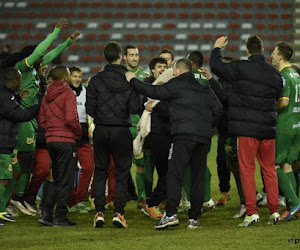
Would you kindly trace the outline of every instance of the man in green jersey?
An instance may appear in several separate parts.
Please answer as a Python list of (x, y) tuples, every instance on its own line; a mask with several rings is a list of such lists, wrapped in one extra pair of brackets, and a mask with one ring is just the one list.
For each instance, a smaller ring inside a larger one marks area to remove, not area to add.
[(287, 205), (287, 211), (291, 205), (292, 207), (289, 212), (283, 220), (287, 221), (291, 220), (300, 210), (300, 201), (296, 194), (296, 181), (293, 173), (292, 164), (294, 162), (298, 159), (300, 140), (300, 82), (299, 75), (291, 66), (291, 59), (293, 55), (293, 49), (292, 45), (286, 42), (281, 41), (276, 43), (276, 46), (272, 54), (272, 64), (279, 69), (282, 76), (284, 88), (283, 91), (282, 96), (277, 103), (278, 115), (277, 135), (276, 142), (276, 168), (278, 179), (279, 187), (286, 197)]
[[(138, 195), (138, 208), (142, 208), (145, 203), (146, 196), (149, 197), (152, 191), (153, 175), (153, 168), (150, 157), (151, 153), (148, 146), (147, 147), (147, 141), (144, 145), (144, 149), (141, 154), (133, 157), (133, 162), (137, 167), (136, 176), (136, 180)], [(147, 77), (149, 77), (149, 72), (145, 71), (138, 66), (139, 60), (139, 52), (138, 48), (132, 45), (127, 45), (124, 49), (124, 62), (125, 60), (127, 70), (135, 74), (136, 78), (142, 81)], [(137, 125), (140, 119), (140, 114), (131, 114), (130, 116), (132, 123), (130, 130), (132, 134), (133, 140), (137, 135)], [(142, 95), (141, 98), (145, 98)]]
[[(21, 107), (28, 108), (38, 103), (39, 91), (39, 79), (37, 73), (40, 67), (49, 63), (59, 55), (64, 49), (72, 44), (78, 37), (80, 33), (79, 31), (74, 32), (67, 40), (56, 48), (52, 50), (43, 57), (43, 55), (60, 32), (62, 28), (66, 27), (67, 24), (65, 19), (60, 19), (56, 24), (53, 32), (42, 42), (37, 46), (32, 46), (32, 45), (25, 47), (22, 51), (21, 60), (16, 61), (14, 65), (22, 74), (22, 82), (19, 90), (28, 89), (29, 91), (29, 95), (21, 100)], [(35, 142), (37, 126), (37, 122), (35, 118), (30, 121), (21, 123), (18, 126), (18, 143), (16, 148), (18, 151), (18, 159), (20, 167), (15, 163), (16, 169), (19, 173), (16, 179), (18, 179), (11, 182), (16, 182), (16, 194), (10, 202), (22, 212), (27, 214), (31, 214), (37, 212), (29, 204), (23, 201), (23, 196), (31, 174), (33, 159), (35, 148)], [(15, 183), (11, 183), (12, 187)]]

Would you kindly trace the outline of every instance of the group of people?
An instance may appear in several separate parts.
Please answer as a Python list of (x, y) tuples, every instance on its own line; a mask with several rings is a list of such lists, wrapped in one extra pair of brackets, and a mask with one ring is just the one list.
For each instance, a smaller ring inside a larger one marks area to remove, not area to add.
[[(159, 221), (154, 228), (161, 229), (180, 224), (176, 213), (188, 210), (188, 230), (202, 227), (198, 216), (217, 205), (225, 205), (230, 196), (230, 169), (234, 174), (241, 203), (240, 211), (233, 218), (240, 218), (246, 214), (244, 221), (238, 225), (245, 228), (259, 221), (254, 173), (256, 157), (260, 165), (270, 214), (268, 225), (276, 225), (280, 219), (288, 221), (296, 217), (300, 210), (299, 190), (300, 98), (300, 86), (299, 67), (290, 64), (294, 49), (290, 43), (278, 42), (272, 56), (272, 64), (268, 63), (263, 55), (263, 42), (257, 35), (251, 35), (246, 42), (248, 60), (236, 60), (224, 57), (222, 50), (227, 44), (227, 37), (221, 37), (216, 40), (209, 62), (211, 70), (219, 79), (214, 78), (208, 69), (203, 67), (203, 54), (199, 51), (194, 51), (175, 62), (173, 53), (165, 48), (149, 62), (150, 74), (139, 67), (139, 49), (132, 45), (125, 46), (124, 51), (118, 42), (108, 42), (104, 48), (104, 55), (108, 65), (83, 85), (81, 68), (74, 66), (69, 68), (59, 65), (45, 71), (45, 66), (76, 40), (81, 33), (77, 30), (63, 44), (42, 56), (67, 22), (61, 18), (53, 32), (37, 46), (27, 46), (21, 51), (8, 56), (1, 61), (0, 137), (3, 142), (0, 146), (0, 220), (5, 221), (16, 221), (6, 204), (11, 204), (24, 213), (32, 215), (37, 213), (35, 199), (40, 186), (44, 184), (39, 223), (46, 226), (65, 227), (77, 225), (66, 217), (68, 212), (87, 212), (92, 210), (85, 202), (91, 182), (95, 208), (94, 227), (99, 228), (105, 226), (105, 210), (114, 209), (113, 224), (120, 228), (128, 228), (124, 209), (128, 200), (137, 200), (137, 207), (148, 216)], [(215, 204), (210, 195), (210, 172), (206, 162), (211, 140), (215, 126), (219, 132), (217, 163), (221, 196)], [(279, 211), (279, 192), (286, 197), (286, 211), (281, 217)], [(136, 182), (137, 198), (130, 171), (133, 162), (136, 167)], [(152, 191), (154, 166), (158, 172), (157, 186)], [(81, 168), (76, 190), (74, 184), (78, 162)], [(161, 213), (160, 208), (166, 200), (165, 213)]]

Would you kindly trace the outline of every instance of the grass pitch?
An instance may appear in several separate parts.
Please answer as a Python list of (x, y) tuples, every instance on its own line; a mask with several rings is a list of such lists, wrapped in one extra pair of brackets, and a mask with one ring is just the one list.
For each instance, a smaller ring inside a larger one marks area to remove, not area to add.
[[(179, 214), (180, 226), (158, 231), (154, 229), (155, 221), (144, 215), (141, 211), (136, 208), (136, 202), (127, 202), (125, 217), (129, 225), (129, 229), (119, 229), (114, 227), (111, 222), (113, 215), (113, 211), (107, 211), (105, 215), (106, 223), (103, 229), (93, 229), (93, 220), (95, 213), (81, 214), (70, 213), (67, 217), (71, 220), (77, 222), (77, 226), (70, 228), (55, 228), (42, 226), (37, 223), (38, 216), (32, 217), (33, 216), (20, 215), (15, 223), (6, 223), (5, 227), (0, 228), (0, 232), (1, 240), (0, 249), (21, 249), (25, 248), (30, 249), (91, 249), (273, 249), (300, 248), (300, 219), (289, 222), (280, 222), (280, 224), (275, 226), (268, 226), (267, 222), (269, 215), (267, 207), (259, 208), (260, 221), (249, 228), (239, 228), (237, 225), (244, 219), (233, 219), (232, 217), (237, 211), (239, 207), (239, 200), (233, 176), (231, 176), (231, 194), (232, 198), (228, 202), (225, 207), (218, 207), (203, 214), (200, 218), (203, 227), (196, 230), (190, 230), (186, 229), (188, 219), (187, 214)], [(212, 179), (211, 186), (213, 199), (216, 200), (219, 195), (218, 180), (216, 168), (216, 152), (217, 136), (212, 139), (212, 149), (208, 158), (208, 166), (212, 173)], [(256, 171), (257, 190), (262, 192), (262, 184), (259, 167)], [(132, 167), (133, 175), (136, 170)]]

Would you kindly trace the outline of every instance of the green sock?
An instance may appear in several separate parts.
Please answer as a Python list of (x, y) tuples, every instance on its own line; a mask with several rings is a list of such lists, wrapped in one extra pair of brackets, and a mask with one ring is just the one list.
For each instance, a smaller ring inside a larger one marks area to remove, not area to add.
[(136, 181), (138, 197), (138, 201), (143, 200), (141, 199), (145, 199), (145, 189), (144, 178), (144, 174), (137, 171), (136, 172)]
[(208, 167), (206, 165), (205, 178), (205, 189), (204, 198), (204, 202), (208, 202), (211, 198), (211, 173)]
[(184, 180), (183, 187), (186, 194), (188, 200), (190, 201), (190, 196), (191, 182), (190, 169), (189, 165), (186, 169)]
[(31, 174), (26, 173), (22, 173), (19, 179), (18, 180), (16, 188), (16, 195), (20, 197), (23, 197), (25, 191), (29, 181), (30, 175)]
[(300, 183), (299, 176), (299, 172), (297, 171), (295, 171), (294, 174), (296, 182), (296, 194), (298, 198), (299, 196), (299, 181)]
[(242, 204), (245, 204), (245, 198), (243, 192), (240, 176), (239, 172), (237, 171), (233, 171), (233, 174), (235, 179), (238, 192), (240, 200), (241, 205)]
[(154, 172), (153, 165), (151, 159), (151, 154), (147, 154), (145, 151), (144, 156), (144, 181), (146, 197), (150, 197), (152, 192), (153, 186), (153, 170)]
[(277, 168), (276, 170), (278, 179), (278, 184), (280, 189), (283, 193), (285, 195), (286, 199), (289, 203), (291, 206), (295, 206), (300, 202), (297, 196), (296, 195), (289, 178), (288, 177), (282, 170), (281, 168)]
[(287, 177), (288, 177), (293, 188), (296, 194), (296, 180), (293, 172), (287, 172), (289, 173), (285, 173)]
[(0, 212), (5, 212), (6, 204), (3, 203), (5, 202), (2, 202), (3, 198), (6, 188), (7, 187), (5, 187), (1, 185), (0, 186)]
[(15, 179), (11, 179), (6, 187), (6, 188), (1, 201), (0, 200), (1, 206), (2, 208), (4, 205), (4, 210), (6, 207), (6, 205), (10, 198), (13, 193), (15, 186), (17, 182), (17, 180)]

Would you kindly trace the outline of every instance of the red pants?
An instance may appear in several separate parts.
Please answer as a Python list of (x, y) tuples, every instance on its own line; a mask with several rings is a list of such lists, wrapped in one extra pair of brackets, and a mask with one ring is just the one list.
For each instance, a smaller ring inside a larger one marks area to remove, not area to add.
[(278, 185), (277, 176), (275, 168), (275, 139), (269, 139), (261, 140), (256, 138), (246, 137), (238, 137), (238, 153), (239, 169), (241, 180), (243, 190), (245, 198), (245, 204), (247, 211), (247, 215), (257, 214), (258, 210), (256, 204), (256, 187), (254, 173), (255, 175), (255, 158), (256, 156), (261, 168), (261, 170), (263, 175), (265, 188), (268, 199), (268, 206), (271, 214), (278, 211), (278, 207), (279, 203), (278, 198)]
[(86, 199), (89, 186), (94, 169), (93, 152), (93, 151), (92, 147), (90, 143), (87, 143), (76, 147), (76, 151), (78, 160), (81, 166), (81, 170), (78, 183), (77, 189), (73, 191), (71, 199), (69, 203), (70, 207)]
[(33, 174), (29, 183), (27, 192), (26, 197), (26, 201), (30, 203), (34, 202), (39, 189), (42, 184), (47, 178), (50, 173), (50, 163), (51, 161), (47, 148), (36, 148), (34, 157), (33, 168)]

